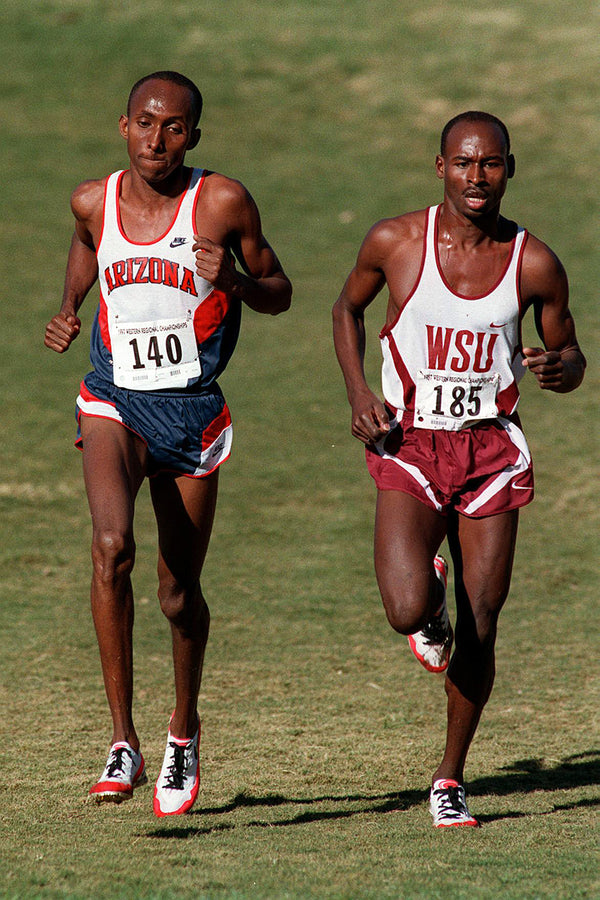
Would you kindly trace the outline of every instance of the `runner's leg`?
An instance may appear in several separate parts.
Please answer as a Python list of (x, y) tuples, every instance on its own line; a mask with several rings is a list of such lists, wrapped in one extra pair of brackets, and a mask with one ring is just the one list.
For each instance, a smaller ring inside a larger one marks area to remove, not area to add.
[(162, 473), (150, 480), (151, 492), (159, 533), (159, 556), (158, 560), (159, 596), (161, 607), (171, 626), (175, 684), (176, 704), (170, 728), (172, 735), (187, 739), (195, 734), (198, 724), (197, 705), (210, 620), (209, 611), (202, 593), (199, 579), (209, 543), (217, 500), (218, 470), (203, 478), (176, 477)]
[(454, 779), (463, 784), (465, 761), (483, 709), (491, 693), (495, 672), (495, 643), (498, 617), (509, 591), (518, 524), (518, 510), (480, 519), (475, 519), (455, 514), (450, 521), (448, 537), (453, 559), (457, 609), (455, 632), (456, 646), (446, 675), (447, 711), (447, 738), (444, 756), (433, 777), (434, 781), (440, 778)]
[(131, 577), (135, 556), (133, 521), (135, 499), (145, 474), (146, 448), (142, 440), (118, 423), (107, 419), (82, 415), (80, 422), (83, 441), (83, 471), (93, 527), (92, 548), (93, 573), (91, 591), (91, 607), (99, 648), (105, 688), (113, 723), (112, 743), (126, 740), (134, 750), (140, 749), (132, 718), (133, 668), (132, 636), (134, 613)]
[(446, 518), (411, 496), (400, 491), (378, 491), (375, 528), (375, 569), (384, 606), (390, 625), (397, 631), (405, 635), (412, 634), (423, 626), (439, 606), (444, 591), (434, 572), (433, 560), (446, 533)]

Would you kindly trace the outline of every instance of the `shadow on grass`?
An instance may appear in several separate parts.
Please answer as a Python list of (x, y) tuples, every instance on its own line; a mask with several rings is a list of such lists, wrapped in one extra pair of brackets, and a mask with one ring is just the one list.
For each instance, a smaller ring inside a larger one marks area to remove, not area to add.
[[(157, 828), (145, 834), (149, 838), (182, 839), (241, 828), (270, 828), (349, 818), (357, 815), (385, 813), (407, 810), (413, 806), (425, 803), (429, 792), (420, 790), (411, 790), (378, 795), (355, 794), (341, 795), (328, 795), (300, 798), (273, 794), (257, 797), (242, 792), (228, 803), (220, 806), (194, 809), (177, 827)], [(499, 774), (478, 779), (468, 783), (469, 796), (506, 795), (571, 789), (598, 784), (600, 780), (600, 751), (591, 751), (566, 758), (553, 766), (540, 759), (521, 760), (503, 768)], [(249, 808), (269, 809), (288, 805), (299, 810), (293, 814), (278, 820), (256, 819), (241, 823), (224, 822), (203, 826), (190, 825), (190, 820), (196, 817), (218, 816)], [(600, 805), (599, 799), (580, 799), (571, 803), (555, 804), (551, 810), (539, 814), (546, 815), (578, 808), (593, 808)], [(478, 817), (482, 823), (505, 819), (526, 818), (530, 813), (516, 810)], [(316, 809), (317, 804), (337, 804), (337, 809)]]
[[(514, 794), (544, 791), (566, 790), (600, 783), (600, 750), (594, 750), (567, 757), (553, 766), (549, 766), (547, 761), (540, 759), (519, 760), (501, 769), (501, 774), (481, 778), (468, 783), (468, 793), (472, 796), (494, 795), (503, 796)], [(549, 815), (559, 811), (566, 811), (578, 808), (592, 808), (600, 806), (600, 798), (581, 800), (563, 804), (555, 804), (551, 810), (546, 811), (540, 815)], [(520, 811), (513, 811), (496, 815), (478, 816), (482, 823), (508, 818), (522, 818), (530, 814)]]

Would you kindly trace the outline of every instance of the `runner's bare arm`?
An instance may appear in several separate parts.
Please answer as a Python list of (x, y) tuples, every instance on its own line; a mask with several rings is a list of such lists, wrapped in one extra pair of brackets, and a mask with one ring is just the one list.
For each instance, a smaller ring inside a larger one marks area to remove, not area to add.
[(565, 394), (578, 387), (584, 376), (586, 361), (577, 341), (574, 321), (568, 305), (569, 290), (566, 273), (559, 259), (546, 245), (534, 238), (530, 238), (524, 259), (521, 280), (521, 291), (525, 302), (533, 305), (537, 331), (545, 347), (523, 347), (524, 364), (535, 376), (541, 389)]
[(364, 311), (382, 288), (385, 282), (382, 266), (382, 260), (385, 253), (385, 236), (382, 232), (382, 226), (378, 224), (371, 229), (361, 246), (355, 266), (349, 276), (333, 309), (333, 330), (335, 350), (345, 380), (348, 398), (352, 409), (351, 431), (356, 438), (366, 444), (376, 442), (389, 432), (389, 418), (383, 403), (367, 384), (364, 371), (365, 336)]
[[(263, 235), (260, 216), (256, 203), (246, 189), (238, 182), (218, 176), (221, 180), (218, 185), (219, 216), (227, 222), (228, 248), (200, 234), (195, 234), (196, 270), (199, 275), (224, 292), (234, 294), (255, 311), (275, 315), (288, 309), (291, 301), (292, 286), (273, 250)], [(236, 270), (229, 246), (245, 271)]]
[(65, 352), (81, 331), (81, 322), (77, 314), (86, 296), (96, 280), (98, 271), (94, 241), (90, 228), (98, 202), (98, 198), (102, 196), (101, 182), (87, 182), (77, 188), (73, 195), (71, 203), (75, 219), (75, 229), (69, 251), (61, 310), (47, 323), (44, 344), (59, 353)]

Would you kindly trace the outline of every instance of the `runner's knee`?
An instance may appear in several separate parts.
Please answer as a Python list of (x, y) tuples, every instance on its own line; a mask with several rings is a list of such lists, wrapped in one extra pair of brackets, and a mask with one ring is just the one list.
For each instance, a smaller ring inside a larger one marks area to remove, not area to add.
[(472, 605), (472, 613), (465, 622), (459, 614), (457, 620), (455, 632), (456, 645), (458, 649), (464, 649), (473, 654), (479, 654), (493, 651), (496, 639), (498, 618), (502, 604), (490, 603), (481, 601)]
[(424, 626), (441, 602), (440, 587), (434, 573), (433, 565), (395, 567), (381, 566), (377, 567), (377, 579), (383, 603), (389, 624), (397, 632), (404, 635), (413, 634)]
[(429, 616), (429, 605), (427, 597), (411, 595), (409, 591), (386, 590), (380, 586), (381, 593), (384, 607), (389, 624), (397, 632), (404, 635), (412, 634), (420, 629), (426, 622)]
[(192, 620), (196, 622), (199, 618), (208, 628), (209, 612), (201, 592), (198, 580), (189, 585), (180, 584), (177, 580), (169, 577), (162, 577), (159, 584), (158, 595), (161, 609), (166, 618), (173, 624), (185, 624)]
[(135, 559), (135, 544), (132, 536), (126, 535), (115, 529), (103, 529), (94, 532), (92, 544), (92, 557), (95, 575), (103, 581), (109, 582), (130, 574), (133, 568)]

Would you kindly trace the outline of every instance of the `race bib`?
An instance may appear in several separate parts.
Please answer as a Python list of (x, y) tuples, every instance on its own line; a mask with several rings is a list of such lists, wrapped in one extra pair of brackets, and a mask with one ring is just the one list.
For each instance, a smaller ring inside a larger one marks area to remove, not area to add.
[(111, 321), (110, 330), (114, 372), (114, 381), (117, 386), (133, 390), (154, 390), (164, 388), (186, 388), (190, 379), (197, 379), (201, 373), (201, 367), (194, 329), (193, 317), (190, 312), (187, 316), (143, 322), (120, 322), (117, 316)]
[(417, 373), (415, 400), (414, 427), (438, 430), (457, 431), (474, 421), (497, 418), (496, 398), (500, 377), (498, 373), (486, 375), (465, 374), (441, 371), (421, 370)]

